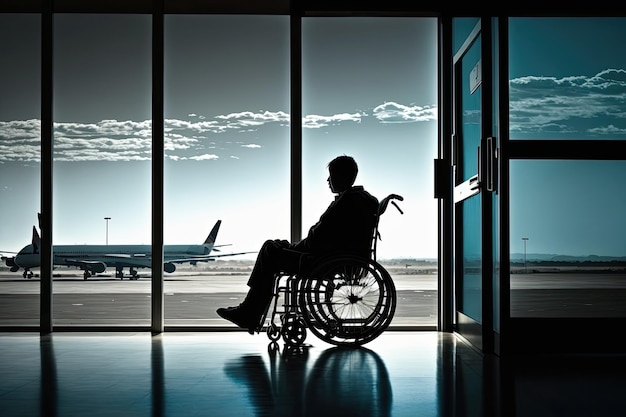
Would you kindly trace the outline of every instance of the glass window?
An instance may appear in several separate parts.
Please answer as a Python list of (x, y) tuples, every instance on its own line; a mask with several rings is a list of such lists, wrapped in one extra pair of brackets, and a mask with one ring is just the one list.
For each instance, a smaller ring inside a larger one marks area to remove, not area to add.
[[(54, 145), (53, 205), (55, 273), (53, 315), (55, 325), (96, 324), (150, 324), (150, 280), (129, 282), (128, 277), (149, 264), (151, 237), (151, 20), (150, 15), (80, 14), (57, 14), (54, 21)], [(124, 309), (120, 308), (120, 297), (130, 301)], [(119, 280), (117, 270), (124, 271), (125, 281)], [(121, 245), (132, 245), (138, 245), (130, 249)]]
[(623, 52), (623, 40), (626, 35), (626, 18), (511, 18), (509, 22), (509, 37), (510, 135), (511, 139), (624, 139), (626, 135), (626, 122), (623, 117), (626, 107), (623, 97), (626, 92), (626, 56)]
[(458, 280), (459, 290), (457, 291), (458, 297), (456, 301), (458, 306), (458, 310), (468, 316), (480, 323), (482, 322), (482, 303), (483, 293), (482, 276), (483, 272), (482, 267), (481, 205), (481, 200), (479, 194), (467, 199), (461, 203), (462, 217), (462, 240), (463, 244), (462, 275), (462, 280)]
[[(232, 325), (215, 314), (216, 308), (240, 304), (248, 289), (247, 281), (258, 250), (267, 238), (289, 239), (290, 222), (289, 183), (290, 156), (289, 149), (289, 18), (285, 16), (205, 15), (167, 15), (165, 22), (165, 202), (164, 240), (166, 253), (169, 245), (202, 245), (211, 229), (221, 220), (214, 248), (208, 257), (219, 256), (208, 263), (207, 256), (197, 262), (176, 263), (176, 272), (165, 275), (165, 324)], [(228, 255), (242, 252), (253, 252), (235, 256)]]
[(398, 290), (398, 307), (392, 324), (435, 325), (437, 315), (437, 208), (432, 189), (433, 185), (432, 166), (436, 154), (437, 136), (437, 19), (419, 18), (312, 18), (304, 18), (302, 26), (303, 116), (303, 237), (334, 198), (327, 184), (327, 165), (334, 157), (344, 154), (353, 156), (360, 166), (356, 182), (381, 200), (390, 193), (401, 194), (405, 199), (400, 204), (405, 214), (401, 215), (391, 206), (380, 221), (381, 240), (378, 244), (377, 258), (391, 272)]
[(475, 71), (480, 71), (481, 61), (481, 36), (478, 36), (466, 52), (461, 63), (462, 85), (460, 97), (461, 101), (461, 111), (460, 136), (455, 139), (460, 142), (457, 146), (459, 148), (460, 155), (458, 163), (460, 167), (455, 180), (457, 185), (470, 179), (478, 174), (478, 159), (477, 150), (480, 145), (481, 135), (482, 90), (479, 83), (472, 82)]
[(626, 195), (623, 184), (626, 171), (626, 161), (510, 161), (510, 209), (511, 317), (626, 317), (626, 216)]
[[(24, 270), (26, 259), (32, 255), (32, 229), (39, 226), (37, 214), (40, 210), (40, 153), (41, 75), (41, 24), (39, 15), (25, 14), (0, 14), (0, 55), (3, 63), (0, 67), (0, 215), (0, 252), (2, 259), (0, 266), (0, 304), (2, 308), (0, 326), (25, 325), (39, 326), (39, 268)], [(16, 292), (14, 285), (15, 281), (23, 281)]]

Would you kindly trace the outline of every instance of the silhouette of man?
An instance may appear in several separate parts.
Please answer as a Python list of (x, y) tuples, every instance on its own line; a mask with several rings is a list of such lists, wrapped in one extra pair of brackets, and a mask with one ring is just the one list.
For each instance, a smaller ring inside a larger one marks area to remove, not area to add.
[(291, 243), (286, 240), (266, 240), (258, 255), (247, 284), (250, 288), (244, 301), (238, 306), (217, 309), (218, 315), (253, 334), (259, 326), (262, 317), (271, 301), (277, 273), (293, 274), (301, 270), (304, 255), (311, 255), (313, 259), (332, 253), (341, 252), (350, 252), (369, 259), (372, 241), (379, 204), (378, 200), (361, 186), (353, 186), (359, 169), (356, 162), (351, 156), (342, 155), (335, 158), (328, 165), (329, 174), (328, 181), (331, 191), (337, 195), (316, 224), (312, 226), (304, 239), (296, 243)]

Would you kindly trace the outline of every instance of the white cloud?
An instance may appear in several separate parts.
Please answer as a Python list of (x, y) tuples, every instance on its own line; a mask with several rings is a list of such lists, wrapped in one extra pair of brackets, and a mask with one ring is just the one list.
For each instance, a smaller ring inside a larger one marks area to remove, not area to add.
[(189, 159), (200, 161), (205, 160), (212, 160), (219, 159), (219, 157), (218, 155), (210, 154), (204, 154), (202, 155), (197, 155), (189, 157)]
[[(238, 158), (233, 152), (235, 146), (250, 149), (259, 149), (263, 147), (262, 143), (250, 142), (247, 135), (253, 134), (256, 142), (259, 137), (259, 130), (267, 126), (289, 127), (290, 115), (282, 111), (245, 111), (216, 116), (211, 120), (207, 120), (193, 112), (187, 116), (192, 120), (164, 119), (164, 141), (165, 157), (173, 161), (192, 160), (212, 160), (221, 157)], [(62, 122), (54, 124), (54, 159), (58, 161), (123, 161), (150, 160), (152, 146), (152, 125), (150, 120), (140, 121), (103, 120), (97, 123)], [(0, 161), (40, 161), (40, 120), (32, 120), (0, 122)], [(436, 107), (405, 106), (397, 103), (389, 102), (376, 107), (373, 111), (375, 120), (384, 123), (412, 122), (436, 120)], [(365, 112), (348, 113), (344, 112), (331, 115), (310, 115), (303, 117), (303, 127), (314, 129), (351, 123), (360, 123), (370, 116)]]
[(626, 111), (626, 70), (618, 69), (608, 69), (591, 76), (570, 76), (561, 78), (534, 76), (519, 77), (510, 81), (510, 131), (517, 133), (544, 133), (548, 132), (574, 134), (578, 137), (593, 135), (621, 134), (619, 126), (626, 127), (623, 122)]
[(351, 114), (347, 113), (339, 113), (341, 114), (330, 115), (332, 116), (311, 115), (305, 116), (302, 123), (304, 128), (318, 128), (325, 127), (333, 125), (338, 125), (347, 122), (361, 123), (362, 118), (367, 115), (363, 113), (355, 113)]
[(437, 106), (408, 106), (392, 102), (386, 102), (374, 108), (374, 116), (383, 123), (409, 123), (429, 121), (433, 121), (437, 120)]
[(618, 128), (611, 124), (612, 125), (598, 127), (596, 128), (589, 129), (589, 132), (593, 134), (604, 135), (608, 134), (612, 134), (621, 135), (622, 136), (626, 134), (626, 128)]

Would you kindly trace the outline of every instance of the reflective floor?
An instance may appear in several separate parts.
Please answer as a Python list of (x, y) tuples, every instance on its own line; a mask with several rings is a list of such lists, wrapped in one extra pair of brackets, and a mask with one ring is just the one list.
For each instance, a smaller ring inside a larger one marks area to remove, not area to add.
[(310, 336), (299, 349), (285, 349), (282, 341), (272, 346), (264, 334), (253, 336), (237, 331), (202, 333), (166, 333), (156, 336), (145, 333), (57, 333), (44, 337), (31, 333), (0, 333), (0, 416), (78, 416), (85, 417), (108, 416), (316, 416), (434, 416), (603, 416), (626, 416), (621, 395), (626, 391), (626, 359), (621, 356), (527, 357), (503, 360), (481, 355), (450, 333), (388, 331), (361, 349), (340, 349)]

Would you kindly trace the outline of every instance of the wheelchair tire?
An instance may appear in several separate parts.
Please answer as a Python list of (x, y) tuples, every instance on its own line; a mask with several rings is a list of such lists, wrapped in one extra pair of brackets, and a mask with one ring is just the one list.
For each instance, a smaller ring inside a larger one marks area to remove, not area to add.
[(328, 259), (319, 263), (304, 279), (299, 297), (299, 304), (303, 314), (303, 319), (311, 332), (321, 339), (331, 344), (359, 346), (369, 342), (379, 336), (389, 325), (394, 316), (396, 305), (396, 291), (395, 286), (388, 272), (375, 261), (349, 256), (342, 256)]

